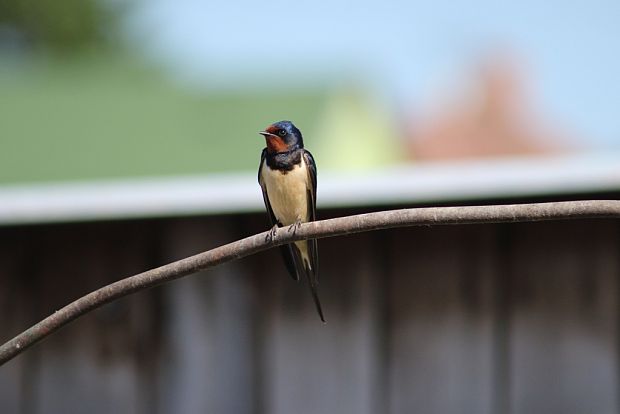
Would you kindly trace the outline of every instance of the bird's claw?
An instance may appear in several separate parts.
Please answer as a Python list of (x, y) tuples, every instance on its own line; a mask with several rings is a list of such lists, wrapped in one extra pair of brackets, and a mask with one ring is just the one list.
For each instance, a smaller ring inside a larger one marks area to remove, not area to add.
[(277, 234), (278, 225), (276, 224), (271, 228), (265, 238), (265, 241), (270, 242), (272, 242), (275, 238)]
[(301, 225), (301, 220), (297, 220), (297, 221), (289, 226), (287, 230), (290, 234), (291, 230), (295, 236), (296, 232)]

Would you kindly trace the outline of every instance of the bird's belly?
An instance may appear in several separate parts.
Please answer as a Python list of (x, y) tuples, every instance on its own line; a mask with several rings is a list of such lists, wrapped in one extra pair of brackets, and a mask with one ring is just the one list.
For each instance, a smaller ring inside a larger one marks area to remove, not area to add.
[(308, 177), (306, 169), (302, 159), (302, 163), (286, 173), (276, 170), (272, 170), (265, 164), (262, 170), (263, 177), (272, 210), (277, 220), (284, 226), (292, 224), (299, 220), (304, 222), (309, 220), (307, 195), (308, 187)]

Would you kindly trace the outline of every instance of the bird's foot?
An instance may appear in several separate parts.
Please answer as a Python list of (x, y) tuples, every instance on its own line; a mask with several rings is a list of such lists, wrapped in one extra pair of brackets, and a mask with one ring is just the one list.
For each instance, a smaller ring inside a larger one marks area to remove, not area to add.
[(287, 232), (291, 233), (290, 232), (292, 231), (294, 236), (296, 233), (296, 232), (301, 225), (302, 223), (300, 219), (298, 219), (292, 224), (288, 227)]
[(278, 225), (276, 223), (269, 231), (265, 238), (265, 241), (268, 242), (272, 242), (275, 238), (277, 234)]

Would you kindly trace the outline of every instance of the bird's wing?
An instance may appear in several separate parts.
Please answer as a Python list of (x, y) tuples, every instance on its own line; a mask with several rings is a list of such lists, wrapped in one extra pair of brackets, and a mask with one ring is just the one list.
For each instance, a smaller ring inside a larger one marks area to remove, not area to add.
[[(310, 291), (312, 296), (318, 313), (322, 321), (326, 322), (323, 313), (317, 290), (318, 284), (318, 252), (316, 239), (311, 239), (307, 241), (308, 250), (308, 254), (310, 261), (310, 268), (304, 266), (309, 285)], [(309, 217), (309, 221), (316, 221), (316, 201), (317, 179), (316, 163), (311, 153), (304, 149), (303, 154), (304, 160), (307, 166), (308, 176), (308, 183), (307, 198)]]
[[(307, 199), (309, 215), (309, 221), (316, 221), (316, 203), (317, 181), (317, 175), (316, 164), (312, 155), (310, 152), (304, 149), (303, 156), (307, 166), (308, 176), (308, 182)], [(311, 262), (311, 266), (313, 270), (313, 283), (315, 286), (318, 282), (318, 252), (316, 239), (308, 240), (309, 255)]]
[[(263, 198), (270, 220), (272, 226), (277, 225), (281, 228), (281, 225), (275, 215), (271, 207), (265, 184), (262, 178), (262, 169), (265, 162), (267, 152), (266, 148), (262, 151), (258, 174), (258, 181), (261, 187)], [(294, 280), (299, 281), (300, 277), (295, 262), (294, 254), (292, 245), (287, 244), (279, 247), (282, 255), (287, 269), (289, 273)]]

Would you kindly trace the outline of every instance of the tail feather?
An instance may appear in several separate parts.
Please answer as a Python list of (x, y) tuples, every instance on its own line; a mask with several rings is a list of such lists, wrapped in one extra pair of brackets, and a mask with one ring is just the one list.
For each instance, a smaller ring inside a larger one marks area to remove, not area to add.
[(295, 258), (296, 254), (293, 250), (295, 248), (291, 245), (281, 245), (280, 249), (286, 268), (293, 280), (299, 281), (300, 279), (298, 268)]
[(310, 266), (308, 262), (304, 259), (304, 268), (309, 288), (315, 304), (316, 308), (322, 322), (326, 323), (319, 298), (317, 290), (318, 284), (313, 282), (317, 278), (313, 277), (314, 270)]
[(306, 248), (308, 247), (298, 242), (290, 245), (293, 259), (297, 275), (298, 274), (304, 273), (318, 314), (322, 322), (326, 323), (317, 291), (318, 285), (318, 278), (316, 273), (316, 269), (313, 268)]

